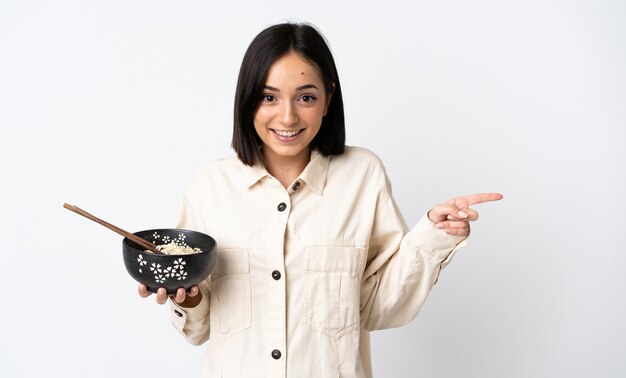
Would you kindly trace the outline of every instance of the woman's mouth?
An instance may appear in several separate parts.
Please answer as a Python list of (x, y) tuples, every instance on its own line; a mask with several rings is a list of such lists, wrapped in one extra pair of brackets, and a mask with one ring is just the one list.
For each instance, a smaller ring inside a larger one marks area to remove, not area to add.
[(301, 133), (304, 129), (294, 130), (284, 130), (270, 129), (277, 137), (279, 140), (284, 141), (292, 141), (296, 139)]

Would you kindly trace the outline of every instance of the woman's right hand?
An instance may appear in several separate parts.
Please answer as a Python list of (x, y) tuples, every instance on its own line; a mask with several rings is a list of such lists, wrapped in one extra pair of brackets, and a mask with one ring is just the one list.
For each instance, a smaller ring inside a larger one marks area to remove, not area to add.
[[(170, 296), (179, 306), (189, 308), (197, 306), (200, 302), (202, 298), (202, 295), (197, 285), (193, 285), (187, 293), (184, 288), (178, 288), (176, 295), (172, 295)], [(157, 290), (156, 301), (159, 304), (165, 304), (167, 300), (168, 296), (165, 288), (162, 287)], [(138, 293), (142, 298), (146, 298), (152, 294), (147, 288), (145, 284), (140, 283), (138, 287)]]

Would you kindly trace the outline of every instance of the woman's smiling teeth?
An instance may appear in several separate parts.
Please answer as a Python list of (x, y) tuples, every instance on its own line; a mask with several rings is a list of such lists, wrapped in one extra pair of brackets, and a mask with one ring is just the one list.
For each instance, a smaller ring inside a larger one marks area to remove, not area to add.
[(279, 136), (288, 138), (296, 135), (305, 129), (295, 130), (288, 130), (290, 131), (283, 130), (269, 129)]

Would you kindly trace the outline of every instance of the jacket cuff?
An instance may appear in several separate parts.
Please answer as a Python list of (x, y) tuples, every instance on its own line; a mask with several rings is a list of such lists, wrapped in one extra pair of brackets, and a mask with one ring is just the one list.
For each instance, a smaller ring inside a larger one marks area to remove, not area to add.
[(204, 295), (200, 302), (196, 307), (190, 308), (182, 307), (179, 305), (170, 297), (168, 299), (170, 310), (170, 319), (172, 323), (177, 330), (182, 331), (187, 322), (198, 322), (204, 320), (209, 315), (207, 299)]
[(466, 245), (467, 236), (460, 236), (448, 235), (445, 231), (438, 229), (434, 223), (425, 214), (410, 232), (406, 235), (403, 241), (411, 249), (421, 251), (442, 262), (444, 266), (448, 263), (457, 249)]

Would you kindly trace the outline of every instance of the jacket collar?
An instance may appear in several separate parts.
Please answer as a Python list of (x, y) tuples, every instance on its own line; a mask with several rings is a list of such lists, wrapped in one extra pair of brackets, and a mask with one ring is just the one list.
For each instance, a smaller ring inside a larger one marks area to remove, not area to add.
[[(320, 195), (322, 195), (327, 176), (330, 163), (330, 157), (325, 157), (315, 149), (311, 153), (311, 159), (297, 179), (305, 183), (315, 192)], [(252, 187), (264, 178), (270, 176), (269, 172), (260, 164), (256, 164), (253, 166), (248, 166), (244, 165), (244, 182), (247, 187)]]

